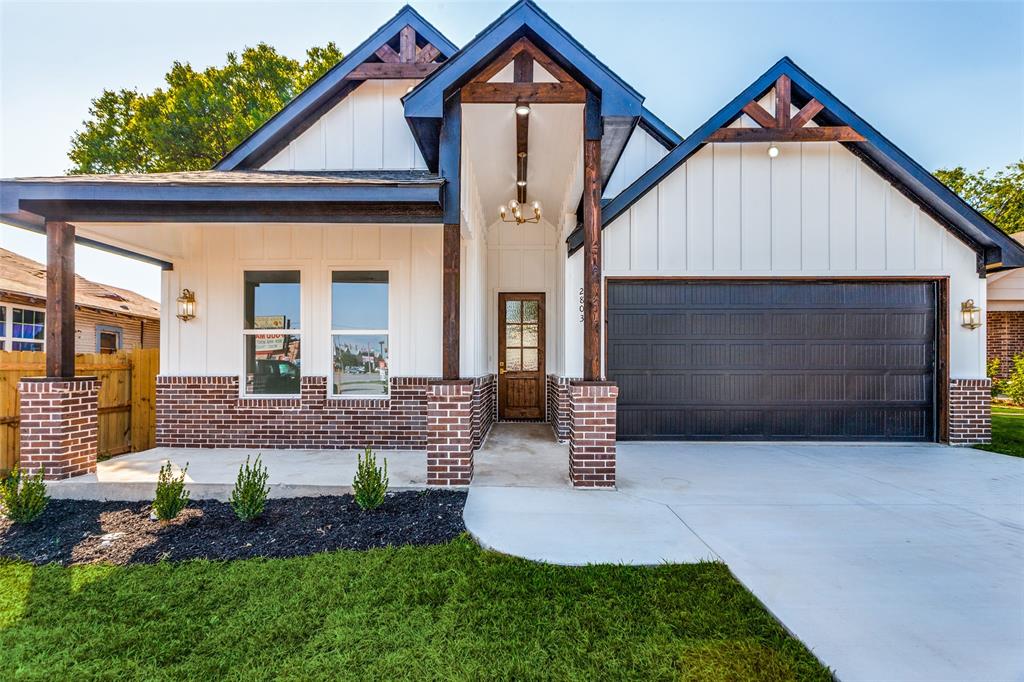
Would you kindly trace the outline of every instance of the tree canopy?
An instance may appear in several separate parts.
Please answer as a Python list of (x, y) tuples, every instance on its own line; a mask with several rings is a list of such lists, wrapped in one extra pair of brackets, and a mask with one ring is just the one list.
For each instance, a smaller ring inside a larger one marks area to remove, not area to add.
[(961, 167), (950, 169), (940, 169), (934, 173), (937, 178), (957, 193), (969, 204), (1005, 232), (1013, 234), (1024, 230), (1024, 158), (990, 175), (987, 169), (972, 173)]
[(262, 43), (238, 53), (228, 53), (226, 64), (197, 71), (188, 63), (175, 62), (165, 77), (166, 85), (147, 94), (134, 89), (106, 90), (91, 102), (88, 118), (72, 138), (69, 156), (74, 165), (69, 171), (73, 174), (100, 173), (160, 172), (208, 169), (344, 56), (333, 42), (321, 47), (310, 47), (303, 62), (281, 55), (271, 46)]

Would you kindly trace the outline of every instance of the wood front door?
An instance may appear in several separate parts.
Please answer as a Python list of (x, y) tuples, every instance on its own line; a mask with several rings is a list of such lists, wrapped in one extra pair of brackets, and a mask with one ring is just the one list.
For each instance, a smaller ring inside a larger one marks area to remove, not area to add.
[(545, 414), (545, 303), (544, 294), (504, 294), (499, 294), (499, 342), (498, 413), (500, 419), (523, 419), (536, 420), (543, 419)]

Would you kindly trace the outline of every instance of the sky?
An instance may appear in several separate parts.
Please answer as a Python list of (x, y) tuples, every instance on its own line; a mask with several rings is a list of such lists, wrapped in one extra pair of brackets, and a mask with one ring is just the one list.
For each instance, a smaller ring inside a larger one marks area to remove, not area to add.
[[(629, 2), (566, 2), (539, 0), (543, 9), (646, 98), (646, 106), (681, 134), (687, 135), (785, 54), (927, 169), (963, 165), (969, 169), (1000, 168), (1024, 156), (1024, 2)], [(132, 88), (148, 91), (163, 84), (163, 77), (175, 59), (200, 68), (223, 63), (225, 54), (263, 41), (298, 59), (308, 47), (334, 41), (347, 53), (401, 8), (402, 2), (208, 1), (57, 2), (0, 0), (0, 177), (61, 174), (71, 165), (66, 156), (71, 136), (86, 119), (90, 100), (107, 89)], [(135, 290), (158, 300), (160, 275), (155, 267), (79, 246), (77, 268), (87, 278)], [(412, 2), (416, 9), (457, 45), (464, 45), (511, 2)], [(41, 236), (0, 226), (0, 245), (42, 262), (46, 257)]]

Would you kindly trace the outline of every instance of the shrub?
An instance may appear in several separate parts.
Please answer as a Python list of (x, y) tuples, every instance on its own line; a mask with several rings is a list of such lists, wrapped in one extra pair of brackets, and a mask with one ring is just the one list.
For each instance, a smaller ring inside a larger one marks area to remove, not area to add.
[(1002, 390), (1012, 403), (1019, 405), (1024, 404), (1024, 355), (1016, 355), (1013, 359), (1013, 369)]
[(1006, 380), (1000, 379), (998, 377), (1001, 367), (1001, 362), (999, 358), (992, 358), (987, 364), (987, 376), (991, 381), (991, 393), (992, 397), (996, 397), (1005, 394), (1006, 390)]
[(248, 455), (245, 462), (240, 468), (235, 486), (231, 493), (230, 504), (240, 520), (248, 522), (257, 518), (264, 512), (269, 491), (267, 484), (269, 473), (267, 468), (262, 463), (260, 454), (251, 466)]
[(0, 507), (6, 517), (16, 524), (30, 523), (41, 515), (49, 501), (44, 480), (44, 471), (41, 466), (34, 476), (23, 472), (20, 468), (16, 468), (4, 479), (0, 481)]
[(375, 455), (369, 446), (365, 450), (365, 456), (358, 456), (357, 471), (352, 485), (356, 502), (363, 510), (370, 510), (380, 506), (384, 501), (389, 482), (387, 475), (387, 461), (385, 457), (383, 469), (377, 467)]
[(171, 462), (167, 461), (160, 469), (153, 506), (153, 511), (157, 519), (163, 522), (169, 521), (177, 516), (188, 503), (189, 492), (185, 490), (185, 480), (188, 464), (182, 469), (177, 477), (173, 475)]

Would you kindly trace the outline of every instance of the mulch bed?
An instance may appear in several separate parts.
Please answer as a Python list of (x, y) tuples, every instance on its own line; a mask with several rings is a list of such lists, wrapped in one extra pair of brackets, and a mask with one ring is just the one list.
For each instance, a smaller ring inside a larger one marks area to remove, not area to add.
[(205, 500), (192, 501), (177, 518), (165, 525), (151, 519), (149, 502), (103, 502), (80, 500), (51, 500), (44, 514), (30, 524), (19, 527), (0, 517), (0, 558), (18, 559), (36, 564), (52, 563), (69, 564), (100, 563), (125, 564), (194, 559), (223, 560), (262, 557), (290, 557), (343, 549), (366, 549), (389, 546), (439, 544), (453, 539), (465, 531), (462, 514), (467, 494), (462, 491), (433, 491), (391, 493), (382, 506), (372, 511), (361, 511), (351, 495), (268, 500), (264, 515), (249, 524), (238, 520), (228, 503)]

